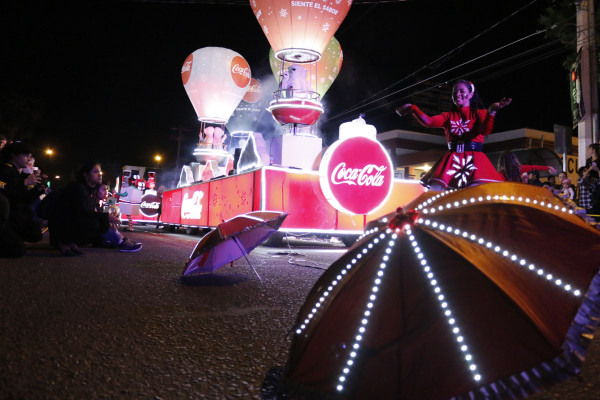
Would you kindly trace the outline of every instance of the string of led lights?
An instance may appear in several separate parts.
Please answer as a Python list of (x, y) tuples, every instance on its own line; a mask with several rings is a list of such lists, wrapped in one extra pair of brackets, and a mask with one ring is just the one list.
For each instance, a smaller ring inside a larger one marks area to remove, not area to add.
[(474, 361), (473, 355), (469, 351), (469, 347), (465, 338), (441, 286), (437, 280), (433, 271), (419, 245), (409, 226), (405, 226), (404, 230), (422, 267), (422, 270), (426, 275), (442, 310), (448, 324), (452, 327), (451, 331), (455, 339), (459, 346), (460, 350), (464, 355), (464, 359), (468, 364), (468, 368), (474, 381), (480, 381), (482, 377), (478, 370), (477, 364)]
[[(377, 294), (384, 275), (385, 270), (394, 246), (398, 235), (387, 228), (386, 233), (381, 233), (376, 240), (380, 239), (384, 240), (389, 237), (387, 247), (379, 265), (379, 269), (371, 287), (371, 291), (368, 302), (366, 303), (362, 318), (356, 333), (345, 364), (338, 378), (336, 389), (339, 392), (343, 391), (347, 378), (351, 371), (354, 361), (358, 354), (363, 336), (366, 332), (366, 327), (368, 323), (377, 298)], [(362, 253), (366, 254), (370, 248), (371, 242), (367, 247), (363, 249)], [(358, 259), (361, 254), (360, 252), (356, 257)]]
[[(417, 223), (464, 238), (492, 250), (516, 263), (548, 281), (553, 281), (555, 285), (562, 288), (566, 291), (571, 293), (577, 297), (581, 295), (581, 290), (573, 287), (570, 283), (566, 282), (561, 278), (555, 278), (551, 273), (547, 273), (543, 268), (537, 267), (526, 259), (508, 251), (497, 244), (476, 235), (449, 225), (441, 224), (433, 220), (426, 218), (418, 218)], [(459, 208), (485, 202), (511, 201), (518, 204), (538, 206), (543, 209), (553, 210), (567, 214), (574, 214), (573, 209), (565, 206), (552, 203), (527, 197), (511, 195), (492, 195), (473, 197), (460, 201), (449, 202), (438, 204), (435, 206), (432, 205), (443, 196), (435, 196), (418, 205), (416, 208), (421, 211), (423, 215), (432, 215), (438, 212), (454, 208)]]
[[(468, 340), (462, 329), (443, 288), (414, 235), (410, 224), (394, 229), (386, 228), (384, 233), (382, 226), (388, 222), (385, 218), (379, 221), (380, 225), (366, 232), (359, 241), (366, 236), (373, 236), (358, 249), (354, 256), (337, 275), (323, 292), (306, 317), (295, 330), (295, 335), (302, 335), (331, 295), (360, 260), (375, 248), (385, 247), (376, 275), (371, 286), (370, 293), (355, 333), (354, 338), (337, 379), (336, 388), (337, 392), (343, 392), (360, 351), (362, 341), (367, 331), (367, 326), (369, 322), (386, 269), (399, 235), (405, 235), (411, 245), (426, 278), (433, 291), (451, 332), (464, 359), (466, 366), (474, 381), (481, 381), (482, 377), (468, 344)], [(575, 210), (564, 204), (556, 204), (551, 201), (516, 195), (489, 195), (466, 198), (459, 201), (446, 198), (457, 191), (451, 190), (439, 193), (418, 204), (415, 208), (422, 216), (417, 218), (414, 224), (425, 229), (433, 229), (451, 234), (468, 240), (500, 255), (526, 270), (531, 272), (533, 277), (537, 277), (576, 297), (582, 296), (582, 291), (571, 283), (534, 264), (525, 258), (518, 255), (487, 239), (469, 231), (435, 221), (434, 216), (440, 212), (488, 202), (509, 202), (572, 215)]]

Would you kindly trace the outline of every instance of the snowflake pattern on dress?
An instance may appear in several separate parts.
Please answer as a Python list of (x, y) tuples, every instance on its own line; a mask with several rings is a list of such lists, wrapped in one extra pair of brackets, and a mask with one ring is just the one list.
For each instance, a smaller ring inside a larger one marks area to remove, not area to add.
[(460, 120), (462, 121), (450, 121), (450, 131), (452, 134), (459, 135), (459, 136), (471, 130), (468, 127), (470, 120), (465, 120), (467, 121)]
[(282, 8), (279, 13), (282, 18), (284, 18), (288, 15), (288, 11), (287, 10)]
[(459, 188), (466, 187), (470, 176), (475, 172), (476, 168), (473, 161), (473, 157), (469, 155), (465, 157), (460, 157), (456, 155), (452, 155), (452, 161), (451, 168), (447, 172), (448, 175), (453, 176), (453, 178), (457, 180), (457, 184)]
[(329, 30), (330, 26), (328, 23), (326, 23), (322, 26), (322, 30), (325, 32), (327, 32)]

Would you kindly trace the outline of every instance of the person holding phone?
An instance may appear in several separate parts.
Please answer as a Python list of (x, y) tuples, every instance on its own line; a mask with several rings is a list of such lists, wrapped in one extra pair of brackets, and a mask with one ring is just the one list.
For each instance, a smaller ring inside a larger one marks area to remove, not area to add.
[(42, 240), (42, 233), (40, 225), (35, 222), (31, 205), (39, 197), (41, 193), (38, 186), (41, 182), (40, 175), (35, 173), (29, 174), (23, 173), (23, 169), (27, 167), (32, 156), (32, 150), (28, 143), (20, 142), (13, 142), (2, 149), (1, 155), (3, 163), (0, 166), (0, 193), (4, 195), (8, 201), (9, 207), (7, 226), (15, 232), (22, 241), (34, 243)]

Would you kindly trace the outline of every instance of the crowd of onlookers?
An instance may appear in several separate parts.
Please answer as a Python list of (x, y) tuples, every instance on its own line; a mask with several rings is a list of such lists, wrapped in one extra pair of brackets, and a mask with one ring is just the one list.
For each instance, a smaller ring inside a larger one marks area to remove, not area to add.
[[(502, 173), (507, 181), (515, 181), (540, 186), (559, 191), (570, 199), (577, 203), (578, 206), (586, 210), (586, 213), (598, 219), (600, 216), (600, 180), (599, 169), (597, 164), (600, 153), (600, 144), (595, 143), (588, 146), (586, 158), (586, 164), (578, 169), (578, 178), (576, 186), (565, 172), (561, 171), (556, 175), (556, 171), (553, 167), (545, 166), (521, 165), (513, 152), (507, 151), (503, 152), (499, 159), (497, 168), (500, 173)], [(540, 180), (540, 171), (547, 171), (550, 173), (544, 182)]]
[(9, 144), (6, 138), (0, 135), (0, 257), (20, 257), (25, 254), (26, 248), (25, 243), (35, 243), (43, 240), (43, 235), (47, 230), (50, 242), (63, 256), (72, 256), (84, 254), (80, 247), (90, 245), (118, 249), (124, 252), (134, 252), (141, 249), (141, 243), (133, 242), (122, 236), (119, 230), (120, 221), (115, 215), (105, 212), (103, 204), (107, 196), (107, 183), (103, 181), (101, 165), (95, 162), (86, 162), (76, 172), (73, 180), (63, 188), (52, 190), (45, 184), (46, 178), (34, 164), (32, 149), (28, 143), (16, 141)]

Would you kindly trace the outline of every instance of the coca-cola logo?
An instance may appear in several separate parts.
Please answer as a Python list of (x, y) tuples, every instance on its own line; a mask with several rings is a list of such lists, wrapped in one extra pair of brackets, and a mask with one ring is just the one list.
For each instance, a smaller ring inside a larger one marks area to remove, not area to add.
[(147, 194), (141, 197), (140, 211), (144, 216), (149, 217), (154, 217), (158, 216), (160, 209), (162, 198), (154, 194)]
[(181, 72), (183, 84), (187, 84), (191, 74), (193, 62), (193, 54), (190, 54), (186, 59), (183, 64)]
[(393, 169), (390, 158), (382, 145), (378, 142), (365, 137), (359, 136), (335, 142), (324, 154), (319, 171), (321, 188), (326, 198), (333, 207), (340, 211), (351, 214), (369, 214), (381, 206), (387, 199), (392, 189)]
[(236, 56), (232, 58), (231, 67), (231, 76), (234, 82), (238, 87), (243, 88), (247, 87), (250, 82), (251, 78), (250, 68), (248, 64), (244, 58), (240, 56)]
[(384, 182), (384, 176), (381, 174), (388, 168), (384, 166), (377, 166), (373, 164), (366, 165), (361, 169), (357, 169), (347, 168), (345, 162), (343, 162), (335, 166), (331, 175), (331, 182), (335, 185), (344, 184), (366, 186), (381, 186)]
[(249, 103), (255, 103), (259, 101), (262, 97), (263, 95), (262, 86), (259, 81), (255, 80), (257, 79), (252, 78), (250, 84), (250, 85), (246, 93), (243, 98), (243, 100)]
[(190, 198), (190, 193), (186, 192), (183, 197), (181, 207), (181, 219), (200, 219), (202, 211), (202, 200), (204, 196), (204, 191), (195, 191)]

